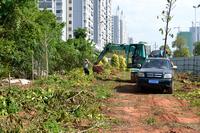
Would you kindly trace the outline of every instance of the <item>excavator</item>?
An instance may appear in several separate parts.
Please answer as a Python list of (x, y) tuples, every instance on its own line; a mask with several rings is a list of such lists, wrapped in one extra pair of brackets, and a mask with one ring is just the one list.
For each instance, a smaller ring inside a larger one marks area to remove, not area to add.
[(110, 43), (106, 45), (103, 50), (98, 57), (97, 60), (94, 65), (93, 69), (94, 73), (96, 71), (95, 68), (95, 67), (99, 66), (97, 64), (99, 63), (108, 52), (116, 51), (120, 51), (125, 52), (126, 60), (127, 67), (130, 68), (131, 72), (131, 80), (132, 82), (136, 82), (137, 73), (141, 67), (141, 66), (146, 58), (147, 58), (145, 47), (145, 44), (141, 43), (133, 44), (118, 44)]

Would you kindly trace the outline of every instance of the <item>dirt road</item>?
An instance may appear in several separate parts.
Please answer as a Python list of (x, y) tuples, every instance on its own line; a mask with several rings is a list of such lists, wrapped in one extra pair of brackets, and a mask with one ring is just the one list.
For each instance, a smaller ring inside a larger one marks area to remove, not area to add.
[(190, 107), (189, 103), (186, 101), (177, 99), (171, 95), (163, 94), (159, 94), (159, 92), (152, 91), (144, 92), (139, 92), (135, 85), (131, 83), (121, 83), (115, 88), (116, 94), (115, 92), (114, 97), (108, 100), (108, 106), (105, 110), (105, 114), (110, 117), (116, 118), (119, 122), (110, 129), (104, 132), (119, 133), (200, 133), (200, 116), (196, 113), (194, 109)]

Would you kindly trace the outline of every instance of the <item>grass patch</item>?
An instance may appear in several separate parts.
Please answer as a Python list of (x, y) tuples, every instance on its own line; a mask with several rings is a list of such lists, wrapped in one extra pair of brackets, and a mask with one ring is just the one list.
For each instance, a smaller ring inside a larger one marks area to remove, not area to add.
[(148, 125), (152, 126), (156, 124), (156, 119), (154, 117), (150, 117), (146, 119), (145, 118), (145, 123)]
[(191, 106), (194, 107), (195, 107), (195, 109), (198, 113), (196, 114), (200, 116), (200, 82), (197, 80), (194, 81), (193, 76), (194, 75), (185, 74), (181, 74), (179, 73), (176, 77), (175, 86), (175, 90), (173, 95), (179, 99), (185, 100), (189, 101)]
[(196, 88), (188, 90), (182, 89), (184, 88), (184, 84), (180, 83), (181, 82), (177, 82), (175, 83), (176, 89), (174, 95), (175, 96), (179, 98), (180, 99), (184, 99), (190, 102), (192, 106), (199, 107), (200, 107), (200, 89)]

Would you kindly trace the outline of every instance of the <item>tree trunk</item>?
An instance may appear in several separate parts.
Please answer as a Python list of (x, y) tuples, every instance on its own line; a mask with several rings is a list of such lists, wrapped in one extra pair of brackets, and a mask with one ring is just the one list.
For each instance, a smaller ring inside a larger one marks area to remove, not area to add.
[(48, 77), (49, 70), (49, 66), (48, 55), (48, 46), (46, 32), (45, 35), (45, 50), (46, 48), (45, 52), (45, 56), (46, 68), (46, 77)]
[(171, 12), (172, 6), (172, 2), (174, 1), (171, 0), (169, 3), (169, 9), (167, 15), (167, 20), (166, 24), (165, 35), (164, 48), (164, 52), (163, 56), (166, 57), (166, 50), (167, 42), (169, 31), (169, 24)]
[(34, 52), (32, 52), (32, 80), (34, 80)]
[(48, 77), (49, 69), (48, 54), (48, 48), (46, 44), (46, 52), (45, 56), (46, 60), (46, 77)]
[(8, 76), (9, 84), (9, 88), (11, 88), (11, 80), (10, 71)]

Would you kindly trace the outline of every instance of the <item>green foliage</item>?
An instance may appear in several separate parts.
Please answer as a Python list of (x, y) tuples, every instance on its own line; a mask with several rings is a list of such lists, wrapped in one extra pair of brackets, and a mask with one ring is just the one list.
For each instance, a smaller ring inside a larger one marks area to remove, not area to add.
[(84, 39), (85, 39), (87, 35), (87, 31), (86, 28), (77, 28), (79, 29), (75, 29), (74, 33), (74, 37), (77, 39), (81, 39), (79, 38)]
[(44, 128), (48, 131), (46, 132), (59, 133), (62, 131), (60, 131), (61, 127), (59, 125), (57, 121), (53, 120), (49, 120), (44, 123)]
[[(181, 88), (175, 88), (177, 89), (175, 94), (174, 95), (179, 98), (181, 99), (185, 99), (189, 101), (190, 101), (191, 105), (196, 107), (200, 107), (200, 97), (199, 99), (200, 95), (200, 89), (190, 90), (192, 91), (186, 92), (182, 89), (183, 87), (184, 86), (176, 85), (180, 87)], [(180, 83), (175, 83), (178, 84)]]
[(0, 63), (2, 68), (0, 74), (0, 75), (4, 76), (9, 74), (7, 73), (11, 73), (13, 77), (19, 77), (30, 78), (32, 74), (32, 65), (35, 71), (36, 69), (40, 77), (42, 72), (47, 71), (51, 74), (57, 72), (57, 71), (70, 70), (77, 67), (81, 67), (84, 59), (87, 58), (92, 61), (94, 57), (93, 45), (92, 41), (86, 40), (86, 29), (80, 29), (75, 30), (75, 35), (76, 39), (69, 40), (68, 42), (61, 41), (62, 29), (64, 27), (64, 23), (57, 22), (56, 17), (53, 13), (47, 10), (39, 11), (38, 7), (37, 2), (29, 0), (22, 0), (20, 1), (14, 0), (12, 1), (1, 1), (0, 16)]
[(102, 59), (102, 63), (105, 64), (109, 63), (108, 60), (109, 59), (105, 57)]
[[(17, 113), (20, 109), (20, 108), (14, 97), (8, 96), (13, 92), (8, 92), (10, 93), (6, 96), (0, 96), (0, 116), (4, 116)], [(14, 89), (10, 91), (15, 91)]]
[(114, 67), (119, 68), (120, 64), (119, 63), (119, 56), (115, 54), (114, 53), (111, 59), (111, 65)]
[(101, 62), (103, 63), (103, 66), (105, 71), (108, 70), (108, 72), (111, 68), (111, 65), (108, 60), (108, 58), (104, 57)]
[(104, 64), (101, 60), (98, 64), (99, 66), (103, 66)]
[(193, 45), (195, 46), (194, 51), (193, 51), (195, 56), (199, 56), (200, 54), (200, 42), (197, 42)]
[(194, 80), (194, 76), (195, 75), (186, 73), (184, 74), (177, 74), (176, 78), (175, 87), (175, 91), (174, 96), (178, 97), (178, 99), (184, 99), (190, 102), (192, 106), (197, 107), (197, 108), (199, 112), (200, 106), (200, 90), (199, 86), (200, 84), (199, 80)]
[(187, 48), (183, 48), (179, 50), (176, 50), (174, 51), (174, 55), (172, 56), (177, 57), (189, 57), (190, 56), (189, 49)]
[[(83, 61), (86, 59), (90, 60), (92, 62), (94, 59), (94, 46), (92, 42), (88, 40), (82, 39), (84, 38), (81, 38), (77, 39), (71, 39), (67, 41), (67, 45), (66, 43), (64, 47), (65, 48), (67, 49), (60, 48), (67, 51), (61, 53), (64, 54), (61, 56), (65, 59), (68, 57), (68, 59), (70, 60), (63, 60), (65, 61), (69, 61), (68, 64), (70, 65), (65, 65), (66, 69), (69, 70), (73, 69), (75, 67), (81, 67), (83, 65)], [(64, 56), (68, 56), (66, 57)]]
[[(23, 76), (30, 72), (29, 68), (30, 68), (31, 63), (30, 62), (32, 43), (33, 45), (33, 39), (37, 34), (35, 29), (36, 25), (34, 22), (35, 18), (36, 18), (39, 11), (35, 2), (36, 1), (28, 1), (24, 0), (18, 1), (14, 0), (12, 1), (7, 1), (1, 2), (0, 17), (0, 26), (1, 24), (0, 36), (1, 42), (3, 42), (7, 41), (6, 45), (2, 45), (1, 50), (2, 56), (5, 56), (4, 60), (8, 60), (7, 64), (3, 63), (4, 67), (9, 67), (9, 71), (13, 71), (15, 73), (19, 73), (20, 70), (23, 75)], [(7, 49), (6, 47), (10, 47), (5, 52), (11, 52), (13, 57), (7, 56), (6, 57), (6, 53), (3, 53), (4, 49)], [(1, 63), (4, 62), (1, 59)]]
[(172, 47), (174, 48), (181, 49), (185, 47), (186, 45), (186, 41), (183, 37), (177, 36), (176, 40), (174, 41)]
[(145, 123), (152, 126), (156, 124), (156, 119), (152, 117), (147, 118), (145, 121), (147, 122)]
[(185, 39), (179, 36), (178, 35), (175, 41), (174, 40), (172, 47), (175, 48), (176, 48), (176, 49), (173, 54), (174, 57), (189, 57), (190, 55), (189, 50), (190, 49), (186, 48), (186, 41), (184, 40)]
[(102, 86), (95, 88), (96, 90), (95, 89), (96, 95), (96, 97), (99, 99), (105, 99), (110, 97), (112, 92), (110, 91), (112, 90), (107, 89), (106, 86)]
[(95, 80), (93, 75), (85, 76), (82, 70), (78, 69), (74, 69), (63, 76), (54, 75), (49, 77), (45, 79), (37, 80), (31, 88), (24, 89), (19, 87), (7, 88), (0, 88), (0, 117), (1, 115), (0, 124), (0, 128), (4, 132), (8, 131), (13, 131), (24, 132), (22, 131), (33, 132), (77, 132), (84, 129), (81, 125), (81, 121), (85, 120), (87, 121), (85, 129), (105, 120), (104, 116), (100, 112), (101, 100), (107, 98), (111, 95), (112, 91), (105, 85), (98, 84), (92, 85)]
[(122, 70), (126, 70), (127, 65), (126, 64), (126, 60), (123, 56), (119, 56), (119, 68)]

